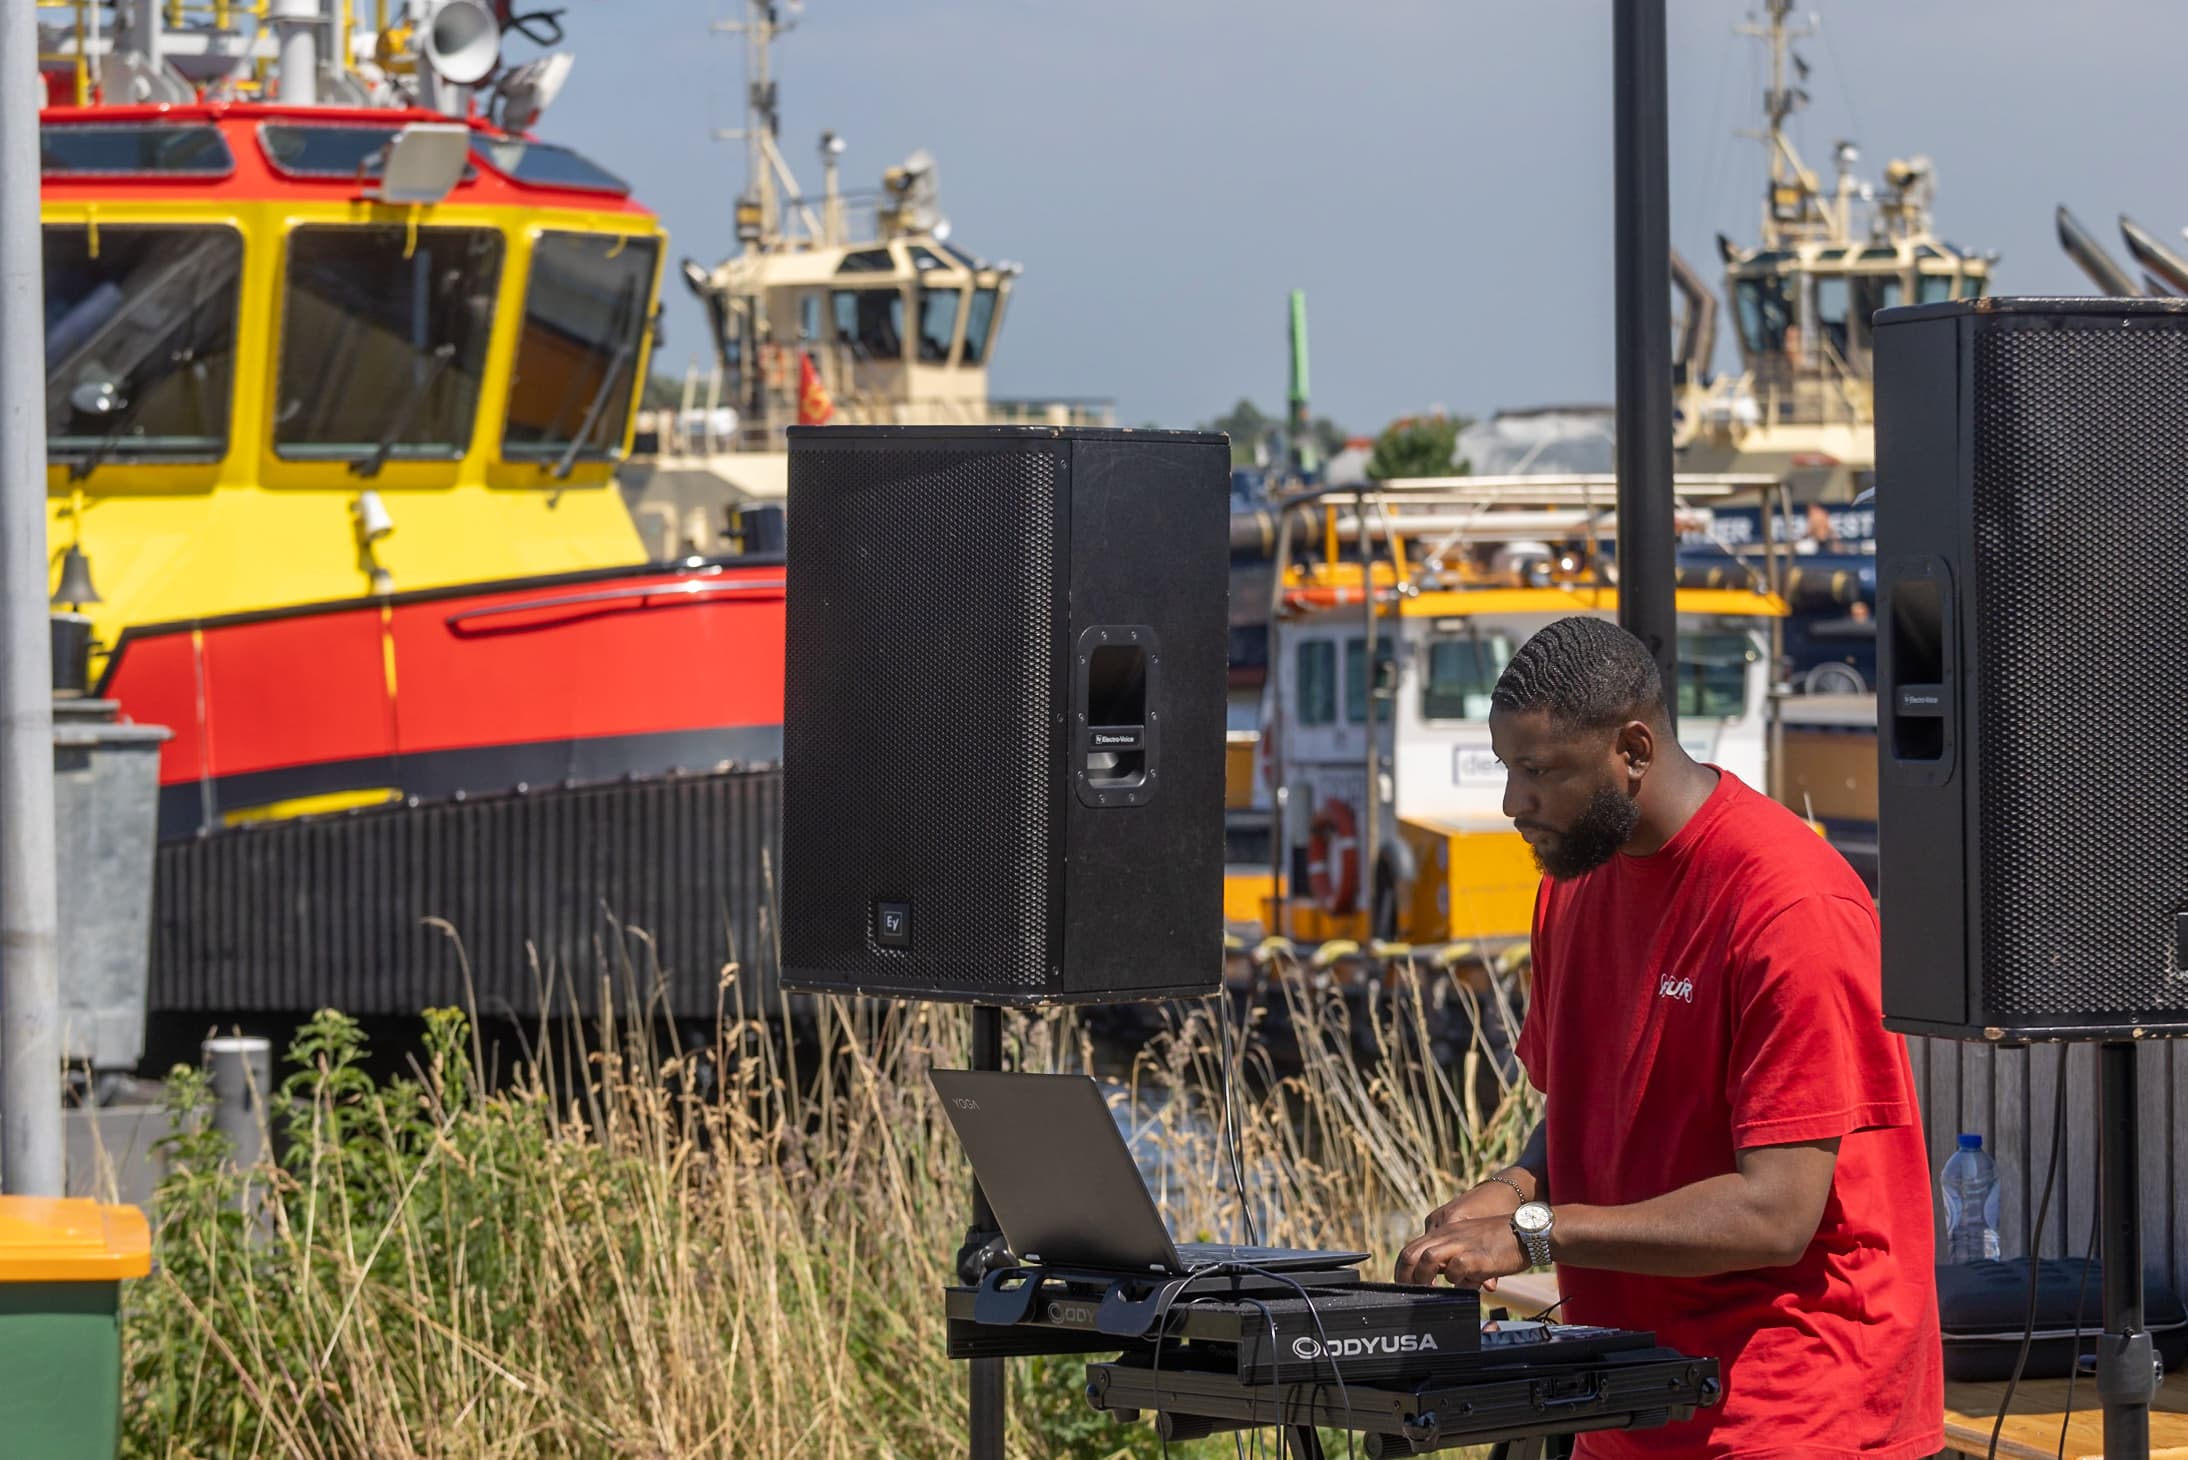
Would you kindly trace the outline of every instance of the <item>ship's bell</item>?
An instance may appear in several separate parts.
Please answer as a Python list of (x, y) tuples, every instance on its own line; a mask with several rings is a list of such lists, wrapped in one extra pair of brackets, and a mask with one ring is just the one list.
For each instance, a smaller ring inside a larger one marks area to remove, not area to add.
[(63, 561), (59, 585), (49, 601), (53, 606), (73, 608), (85, 604), (94, 604), (104, 602), (93, 585), (87, 556), (78, 545), (72, 544), (67, 548)]

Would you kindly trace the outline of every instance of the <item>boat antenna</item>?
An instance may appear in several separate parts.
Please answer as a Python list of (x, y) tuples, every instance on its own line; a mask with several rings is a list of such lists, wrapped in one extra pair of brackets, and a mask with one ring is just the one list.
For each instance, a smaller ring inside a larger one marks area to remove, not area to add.
[(1792, 42), (1815, 35), (1814, 27), (1789, 25), (1794, 0), (1766, 0), (1767, 24), (1742, 24), (1738, 33), (1765, 41), (1770, 56), (1771, 84), (1765, 95), (1766, 130), (1741, 133), (1765, 144), (1769, 160), (1769, 185), (1763, 213), (1761, 235), (1765, 249), (1780, 249), (1795, 233), (1806, 233), (1819, 221), (1820, 187), (1816, 176), (1805, 167), (1786, 130), (1787, 120), (1811, 100), (1805, 86), (1809, 71), (1806, 61), (1792, 50)]

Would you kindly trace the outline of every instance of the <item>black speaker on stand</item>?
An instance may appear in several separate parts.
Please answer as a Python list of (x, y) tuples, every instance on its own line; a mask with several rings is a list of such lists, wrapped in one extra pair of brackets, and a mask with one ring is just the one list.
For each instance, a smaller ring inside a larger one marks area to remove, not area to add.
[(1906, 1032), (1999, 1044), (2070, 1040), (2098, 1042), (2106, 1329), (2097, 1366), (2108, 1456), (2146, 1455), (2155, 1358), (2143, 1326), (2135, 1057), (2140, 1040), (2188, 1034), (2188, 655), (2188, 300), (1987, 299), (1882, 311), (1875, 320), (1880, 628), (1880, 888), (1886, 1025)]
[[(827, 427), (790, 430), (780, 941), (785, 989), (973, 1003), (972, 1067), (1001, 1068), (1001, 1007), (1199, 997), (1220, 990), (1229, 487), (1227, 438), (1203, 433), (990, 427)], [(970, 1361), (973, 1460), (1002, 1460), (1005, 1386), (1001, 1359)], [(972, 1224), (958, 1257), (959, 1277), (977, 1283), (1001, 1238), (976, 1181)]]

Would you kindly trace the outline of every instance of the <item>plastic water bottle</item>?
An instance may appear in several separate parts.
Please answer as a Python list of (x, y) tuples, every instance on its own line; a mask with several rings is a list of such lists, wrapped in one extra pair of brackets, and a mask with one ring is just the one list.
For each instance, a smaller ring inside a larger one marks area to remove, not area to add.
[(2000, 1257), (1998, 1229), (2000, 1185), (1996, 1163), (1982, 1148), (1982, 1137), (1976, 1134), (1960, 1134), (1957, 1149), (1942, 1169), (1941, 1186), (1946, 1222), (1948, 1260), (1955, 1264)]

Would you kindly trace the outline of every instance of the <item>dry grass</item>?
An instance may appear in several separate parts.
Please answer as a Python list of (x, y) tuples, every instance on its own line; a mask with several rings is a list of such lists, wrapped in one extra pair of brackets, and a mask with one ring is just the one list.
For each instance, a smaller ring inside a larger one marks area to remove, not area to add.
[[(135, 1457), (279, 1456), (307, 1460), (515, 1457), (937, 1457), (963, 1454), (964, 1369), (944, 1359), (939, 1290), (965, 1225), (969, 1178), (925, 1071), (967, 1063), (969, 1015), (956, 1007), (829, 1003), (803, 1059), (757, 1023), (722, 1019), (711, 1051), (669, 1050), (628, 1034), (649, 1021), (602, 1022), (488, 1090), (476, 1037), (457, 1013), (433, 1012), (413, 1078), (381, 1082), (366, 1074), (357, 1027), (329, 1012), (304, 1030), (272, 1113), (288, 1139), (279, 1162), (238, 1174), (202, 1122), (203, 1079), (178, 1069), (169, 1089), (191, 1119), (173, 1145), (159, 1200), (156, 1275), (131, 1287), (124, 1454)], [(1530, 1115), (1517, 1094), (1480, 1119), (1431, 1058), (1425, 1014), (1377, 1000), (1370, 1014), (1381, 1058), (1359, 1060), (1341, 1008), (1289, 998), (1301, 1057), (1280, 1074), (1257, 1035), (1246, 1040), (1237, 1127), (1263, 1239), (1366, 1248), (1383, 1264), (1420, 1214), (1486, 1165), (1509, 1159)], [(1211, 1006), (1194, 1006), (1139, 1048), (1120, 1084), (1137, 1140), (1160, 1155), (1157, 1196), (1179, 1235), (1242, 1236), (1241, 1203), (1220, 1138), (1221, 1042)], [(1117, 1426), (1079, 1400), (1079, 1360), (1029, 1360), (1012, 1366), (1012, 1454), (1085, 1458), (1158, 1453), (1148, 1426)], [(1070, 1014), (1008, 1017), (1006, 1060), (1027, 1070), (1092, 1070), (1096, 1048)], [(1170, 1451), (1233, 1454), (1229, 1439)]]

